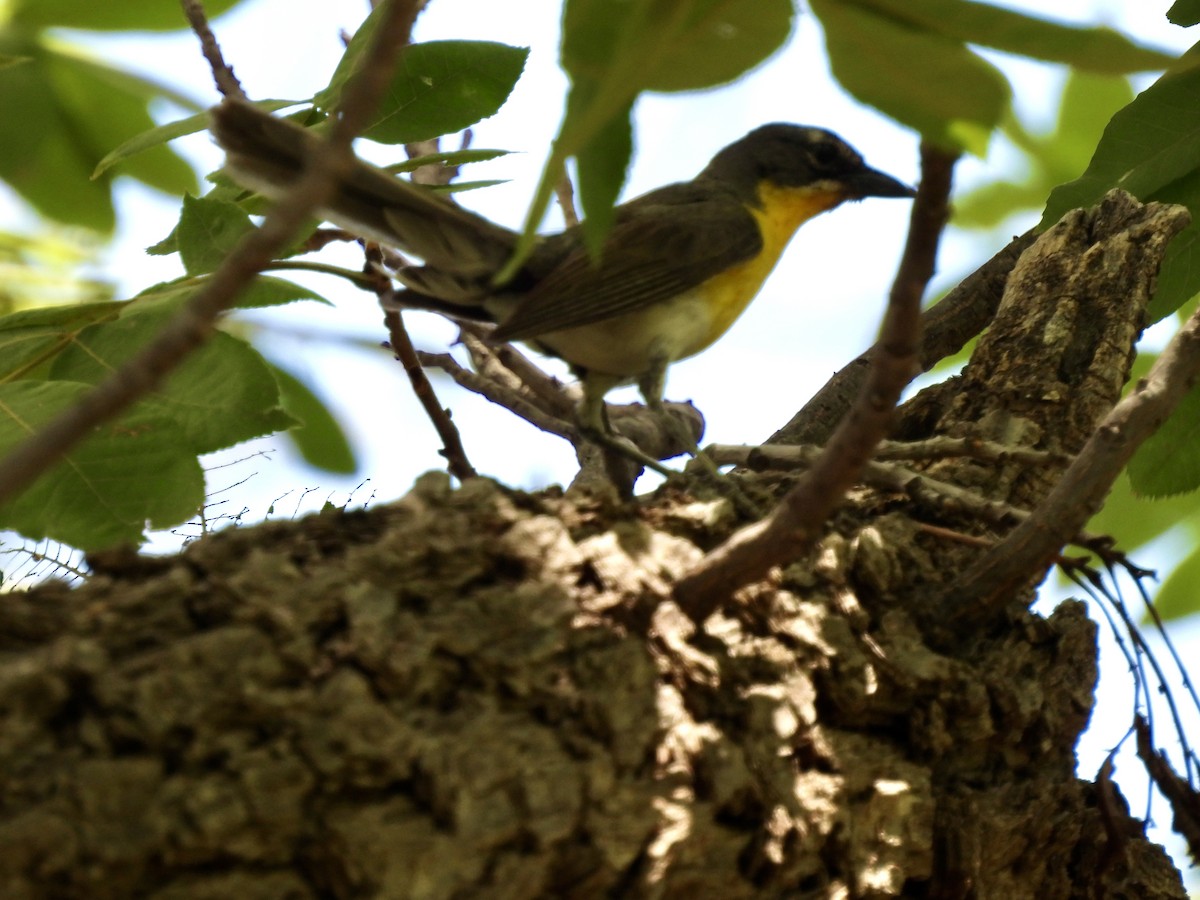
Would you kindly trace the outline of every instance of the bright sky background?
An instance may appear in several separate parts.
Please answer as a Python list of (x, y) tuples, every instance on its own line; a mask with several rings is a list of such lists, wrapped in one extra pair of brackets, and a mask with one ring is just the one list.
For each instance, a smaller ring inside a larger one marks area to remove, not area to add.
[[(706, 441), (755, 442), (775, 431), (833, 372), (871, 343), (902, 243), (910, 204), (878, 199), (843, 207), (804, 226), (756, 302), (725, 338), (700, 356), (671, 367), (667, 398), (694, 400), (709, 420)], [(343, 418), (363, 459), (362, 474), (345, 480), (306, 468), (278, 435), (219, 455), (209, 481), (214, 490), (249, 478), (228, 494), (230, 515), (248, 507), (247, 522), (264, 517), (273, 502), (276, 517), (319, 507), (325, 500), (380, 503), (405, 493), (418, 473), (443, 468), (435, 433), (415, 402), (399, 367), (383, 350), (371, 356), (328, 337), (377, 341), (385, 338), (372, 297), (319, 275), (306, 282), (336, 301), (333, 309), (294, 305), (254, 317), (278, 333), (259, 344), (286, 368), (305, 373)], [(846, 96), (828, 75), (819, 27), (804, 11), (787, 48), (733, 86), (698, 94), (647, 96), (637, 106), (636, 147), (626, 198), (696, 173), (718, 149), (762, 123), (781, 120), (820, 125), (840, 133), (875, 166), (911, 183), (916, 179), (916, 137)], [(519, 226), (561, 111), (567, 83), (557, 67), (558, 0), (524, 0), (519, 4), (480, 0), (434, 0), (417, 24), (416, 40), (483, 38), (532, 48), (525, 75), (501, 113), (474, 128), (474, 146), (520, 151), (510, 157), (468, 168), (465, 178), (507, 178), (509, 184), (460, 196), (464, 203), (505, 225)], [(340, 31), (352, 32), (366, 12), (367, 0), (259, 0), (214, 24), (225, 53), (250, 96), (303, 99), (324, 85), (342, 50)], [(529, 487), (568, 481), (576, 468), (570, 447), (439, 378), (434, 384), (458, 425), (476, 469), (508, 484)], [(141, 249), (168, 234), (178, 214), (177, 202), (127, 182), (119, 192), (121, 233), (102, 270), (128, 293), (181, 273), (177, 258), (148, 258)], [(218, 99), (192, 35), (88, 40), (98, 53), (182, 89), (205, 104)], [(1179, 50), (1189, 45), (1189, 34), (1164, 20), (1169, 1), (1059, 0), (1049, 6), (1059, 19), (1109, 23), (1147, 43)], [(1080, 748), (1080, 772), (1090, 778), (1129, 723), (1128, 676), (1102, 625), (1106, 672), (1095, 725)], [(1028, 121), (1048, 128), (1063, 77), (1061, 69), (991, 55), (1014, 80), (1018, 112)], [(950, 235), (941, 256), (939, 284), (953, 283), (1037, 218), (1033, 214), (987, 243), (974, 236)], [(958, 169), (958, 184), (967, 186), (1008, 172), (1015, 156), (998, 143), (987, 160), (965, 160)], [(409, 326), (419, 347), (442, 351), (456, 332), (434, 316), (413, 315)], [(219, 166), (221, 155), (204, 135), (180, 143), (204, 172)], [(1136, 761), (1117, 771), (1136, 814), (1141, 815)], [(27, 220), (9, 195), (0, 195), (0, 222), (7, 227)], [(1042, 14), (1048, 4), (1028, 0), (1006, 4)], [(1178, 638), (1195, 651), (1195, 629), (1182, 628)], [(354, 268), (361, 260), (348, 248), (342, 261)], [(1160, 802), (1155, 817), (1169, 827), (1169, 815)], [(1180, 860), (1179, 841), (1160, 831)], [(178, 114), (164, 108), (163, 122)]]

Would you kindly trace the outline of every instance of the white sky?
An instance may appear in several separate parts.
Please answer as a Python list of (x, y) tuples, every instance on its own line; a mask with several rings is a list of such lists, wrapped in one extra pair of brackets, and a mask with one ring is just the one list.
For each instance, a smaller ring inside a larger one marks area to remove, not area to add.
[[(670, 369), (668, 399), (693, 399), (709, 419), (706, 441), (751, 442), (767, 437), (835, 370), (870, 344), (902, 244), (909, 206), (905, 201), (871, 200), (844, 207), (805, 225), (755, 303), (725, 338), (700, 356)], [(212, 488), (250, 478), (231, 493), (232, 512), (249, 507), (248, 521), (263, 517), (274, 500), (276, 516), (319, 507), (326, 499), (382, 502), (402, 495), (420, 472), (442, 468), (435, 434), (412, 398), (400, 368), (382, 350), (373, 357), (314, 338), (331, 334), (382, 340), (373, 298), (319, 275), (307, 281), (337, 302), (333, 310), (295, 306), (258, 315), (255, 320), (295, 333), (263, 342), (264, 351), (289, 368), (306, 373), (343, 418), (363, 459), (363, 474), (345, 480), (305, 468), (278, 436), (218, 456), (224, 463), (263, 449), (270, 454), (211, 472)], [(626, 197), (697, 173), (716, 150), (763, 122), (782, 120), (824, 126), (841, 134), (875, 166), (911, 183), (916, 179), (916, 137), (847, 97), (829, 78), (818, 26), (803, 12), (793, 41), (772, 60), (733, 86), (705, 93), (645, 97), (637, 106), (637, 149)], [(501, 187), (459, 196), (465, 203), (502, 223), (519, 226), (560, 114), (566, 83), (556, 66), (558, 1), (434, 0), (417, 24), (416, 40), (482, 38), (532, 47), (525, 75), (504, 110), (476, 127), (474, 145), (521, 151), (500, 161), (469, 167), (466, 178), (511, 178)], [(214, 23), (225, 53), (251, 96), (302, 99), (322, 87), (342, 51), (339, 30), (353, 31), (367, 10), (367, 0), (260, 0)], [(439, 379), (435, 385), (458, 425), (475, 468), (508, 484), (531, 487), (570, 480), (574, 458), (567, 445)], [(178, 203), (126, 182), (119, 193), (121, 229), (105, 271), (129, 292), (181, 273), (177, 258), (149, 258), (140, 251), (171, 230)], [(182, 34), (90, 42), (100, 54), (178, 86), (204, 103), (218, 99), (192, 36)], [(1106, 22), (1150, 44), (1183, 49), (1190, 35), (1166, 22), (1164, 2), (1060, 0), (1050, 6), (1059, 19)], [(1128, 724), (1127, 673), (1109, 643), (1098, 721), (1080, 748), (1081, 773), (1090, 777)], [(1015, 79), (1017, 110), (1036, 123), (1048, 125), (1063, 74), (1054, 67), (992, 56)], [(946, 282), (980, 264), (997, 248), (970, 236), (949, 236), (939, 266)], [(970, 185), (1003, 173), (1013, 157), (998, 145), (987, 160), (967, 160), (959, 166), (958, 183)], [(409, 325), (419, 347), (441, 351), (455, 330), (433, 316), (413, 316)], [(220, 154), (205, 136), (181, 142), (205, 172), (219, 164)], [(0, 224), (10, 226), (26, 217), (10, 197), (0, 196)], [(1137, 815), (1136, 761), (1119, 769)], [(1048, 4), (1030, 1), (1008, 4), (1040, 13)], [(1194, 629), (1181, 629), (1181, 638), (1195, 649)], [(1157, 818), (1168, 827), (1169, 816), (1160, 804)], [(352, 251), (345, 251), (345, 264), (359, 264)], [(1030, 223), (1014, 222), (1011, 234)]]

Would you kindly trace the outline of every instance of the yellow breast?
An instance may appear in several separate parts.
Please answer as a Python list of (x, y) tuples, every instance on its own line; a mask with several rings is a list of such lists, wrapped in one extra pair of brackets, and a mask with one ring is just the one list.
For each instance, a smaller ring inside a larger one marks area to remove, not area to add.
[(837, 192), (815, 188), (786, 188), (763, 182), (758, 189), (759, 207), (750, 209), (758, 223), (763, 239), (763, 248), (756, 257), (732, 268), (710, 280), (707, 285), (707, 304), (710, 311), (709, 330), (703, 342), (688, 349), (687, 356), (700, 352), (724, 334), (757, 294), (799, 226), (809, 219), (838, 205), (846, 197)]

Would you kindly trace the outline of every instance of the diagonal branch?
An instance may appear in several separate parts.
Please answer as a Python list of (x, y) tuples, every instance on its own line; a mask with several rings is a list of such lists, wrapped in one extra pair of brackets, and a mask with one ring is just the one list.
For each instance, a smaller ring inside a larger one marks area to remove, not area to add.
[[(469, 461), (458, 430), (452, 420), (450, 410), (442, 406), (424, 370), (424, 365), (409, 336), (401, 310), (394, 304), (394, 289), (390, 280), (380, 276), (376, 288), (384, 314), (384, 324), (388, 331), (391, 350), (404, 369), (414, 394), (429, 418), (443, 444), (441, 454), (447, 461), (448, 472), (461, 482), (478, 474)], [(366, 271), (372, 271), (378, 263), (380, 252), (378, 244), (366, 243), (367, 260)]]
[(183, 11), (190, 25), (200, 42), (203, 55), (208, 62), (217, 88), (223, 96), (246, 99), (246, 95), (231, 66), (226, 62), (217, 40), (210, 26), (201, 0), (181, 0)]

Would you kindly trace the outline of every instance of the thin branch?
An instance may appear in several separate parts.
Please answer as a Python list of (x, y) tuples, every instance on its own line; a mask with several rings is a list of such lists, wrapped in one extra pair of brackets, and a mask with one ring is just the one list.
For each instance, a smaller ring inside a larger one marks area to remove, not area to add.
[[(384, 323), (388, 331), (391, 350), (403, 367), (413, 392), (433, 425), (443, 445), (440, 453), (447, 461), (448, 472), (461, 482), (478, 476), (477, 472), (469, 461), (458, 430), (452, 421), (450, 410), (441, 404), (424, 370), (422, 361), (409, 336), (400, 311), (395, 304), (395, 290), (391, 281), (386, 276), (375, 275), (374, 288), (384, 313)], [(381, 251), (378, 244), (369, 241), (365, 244), (366, 256), (364, 275), (369, 276), (378, 269)]]
[(1187, 840), (1190, 855), (1195, 860), (1200, 859), (1200, 797), (1188, 782), (1176, 774), (1165, 755), (1155, 750), (1149, 727), (1140, 715), (1135, 722), (1137, 737), (1137, 752), (1152, 780), (1167, 800), (1174, 814), (1173, 829)]
[[(411, 181), (416, 184), (443, 187), (450, 185), (460, 174), (461, 165), (449, 165), (439, 162), (434, 162), (419, 167), (411, 173)], [(425, 156), (433, 156), (440, 153), (440, 138), (432, 139), (405, 144), (405, 151), (410, 160)], [(461, 135), (459, 150), (464, 151), (470, 148), (473, 137), (472, 129), (465, 129)]]
[(449, 473), (461, 481), (477, 477), (477, 473), (469, 461), (458, 430), (451, 420), (450, 411), (441, 405), (425, 373), (420, 359), (404, 326), (402, 314), (395, 310), (387, 310), (384, 317), (392, 351), (403, 367), (415, 394), (435, 428), (443, 445), (441, 453), (447, 461)]
[(515, 393), (525, 395), (529, 392), (518, 375), (502, 364), (487, 343), (464, 329), (460, 329), (460, 341), (468, 353), (473, 368), (481, 375), (494, 381)]
[[(940, 435), (920, 441), (884, 441), (879, 444), (874, 455), (875, 461), (896, 460), (927, 460), (962, 457), (1002, 463), (1015, 462), (1037, 465), (1056, 463), (1064, 464), (1070, 460), (1065, 454), (973, 438), (962, 438)], [(755, 445), (738, 445), (714, 444), (705, 448), (705, 453), (718, 465), (738, 465), (757, 470), (794, 468), (808, 465), (817, 449), (812, 445), (783, 445), (777, 444)]]
[(892, 289), (868, 380), (849, 413), (811, 469), (798, 481), (768, 518), (737, 533), (676, 585), (675, 596), (681, 607), (696, 622), (702, 621), (741, 586), (765, 575), (772, 566), (781, 565), (805, 552), (819, 536), (821, 527), (869, 461), (877, 444), (887, 435), (900, 394), (917, 371), (920, 340), (920, 307), (922, 295), (933, 273), (940, 236), (949, 211), (948, 202), (956, 156), (923, 143), (921, 150), (922, 178), (913, 207), (905, 251)]
[(217, 89), (223, 96), (246, 100), (246, 95), (238, 80), (224, 58), (218, 42), (208, 23), (202, 0), (181, 0), (183, 11), (193, 31), (200, 40), (202, 52), (211, 69)]
[[(916, 505), (944, 515), (967, 515), (990, 525), (1008, 527), (1025, 520), (1031, 515), (1030, 511), (1001, 500), (990, 498), (969, 489), (896, 464), (875, 459), (865, 465), (859, 476), (860, 482), (882, 492), (906, 495)], [(716, 450), (715, 462), (744, 464), (753, 469), (764, 467), (756, 464), (756, 457), (771, 467), (784, 462), (790, 467), (810, 467), (820, 459), (821, 449), (810, 445), (783, 447), (771, 444), (761, 448), (739, 448), (726, 445), (718, 445), (706, 449), (707, 454)], [(1069, 542), (1097, 553), (1111, 543), (1111, 538), (1080, 530)], [(1053, 461), (1054, 455), (1039, 451), (1024, 451), (1034, 455), (1033, 462), (1047, 464)], [(992, 548), (998, 543), (992, 539), (979, 539), (978, 546)], [(998, 462), (1009, 455), (996, 444)]]
[(564, 167), (562, 171), (562, 176), (555, 185), (555, 194), (567, 227), (571, 228), (580, 224), (580, 218), (575, 205), (575, 193), (573, 184), (568, 173)]
[(329, 264), (296, 260), (277, 260), (264, 267), (264, 271), (305, 271), (328, 275), (346, 279), (358, 287), (365, 290), (373, 290), (378, 277), (371, 273), (366, 273)]
[(0, 463), (0, 503), (24, 489), (104, 422), (118, 415), (157, 386), (211, 335), (219, 314), (228, 308), (241, 290), (277, 255), (306, 223), (312, 210), (326, 203), (333, 194), (338, 177), (354, 162), (350, 147), (353, 137), (366, 125), (380, 102), (401, 49), (405, 46), (420, 2), (395, 2), (381, 26), (361, 68), (350, 81), (342, 97), (341, 111), (325, 144), (308, 161), (303, 175), (289, 192), (271, 207), (261, 227), (240, 241), (207, 283), (150, 343), (79, 401), (13, 449)]
[(483, 342), (504, 367), (513, 372), (528, 389), (539, 398), (548, 411), (559, 418), (572, 420), (578, 405), (580, 392), (577, 386), (566, 385), (546, 373), (510, 343), (497, 344), (490, 342), (489, 337), (493, 327), (476, 323), (459, 322), (460, 330)]
[(316, 252), (328, 245), (336, 242), (355, 243), (360, 240), (359, 236), (343, 229), (322, 227), (315, 230), (297, 249), (297, 254), (306, 254)]
[(566, 421), (547, 414), (531, 401), (497, 381), (464, 368), (448, 353), (437, 354), (417, 351), (418, 358), (423, 366), (441, 369), (462, 387), (480, 395), (526, 420), (539, 429), (563, 438), (574, 444), (578, 439), (576, 428)]

